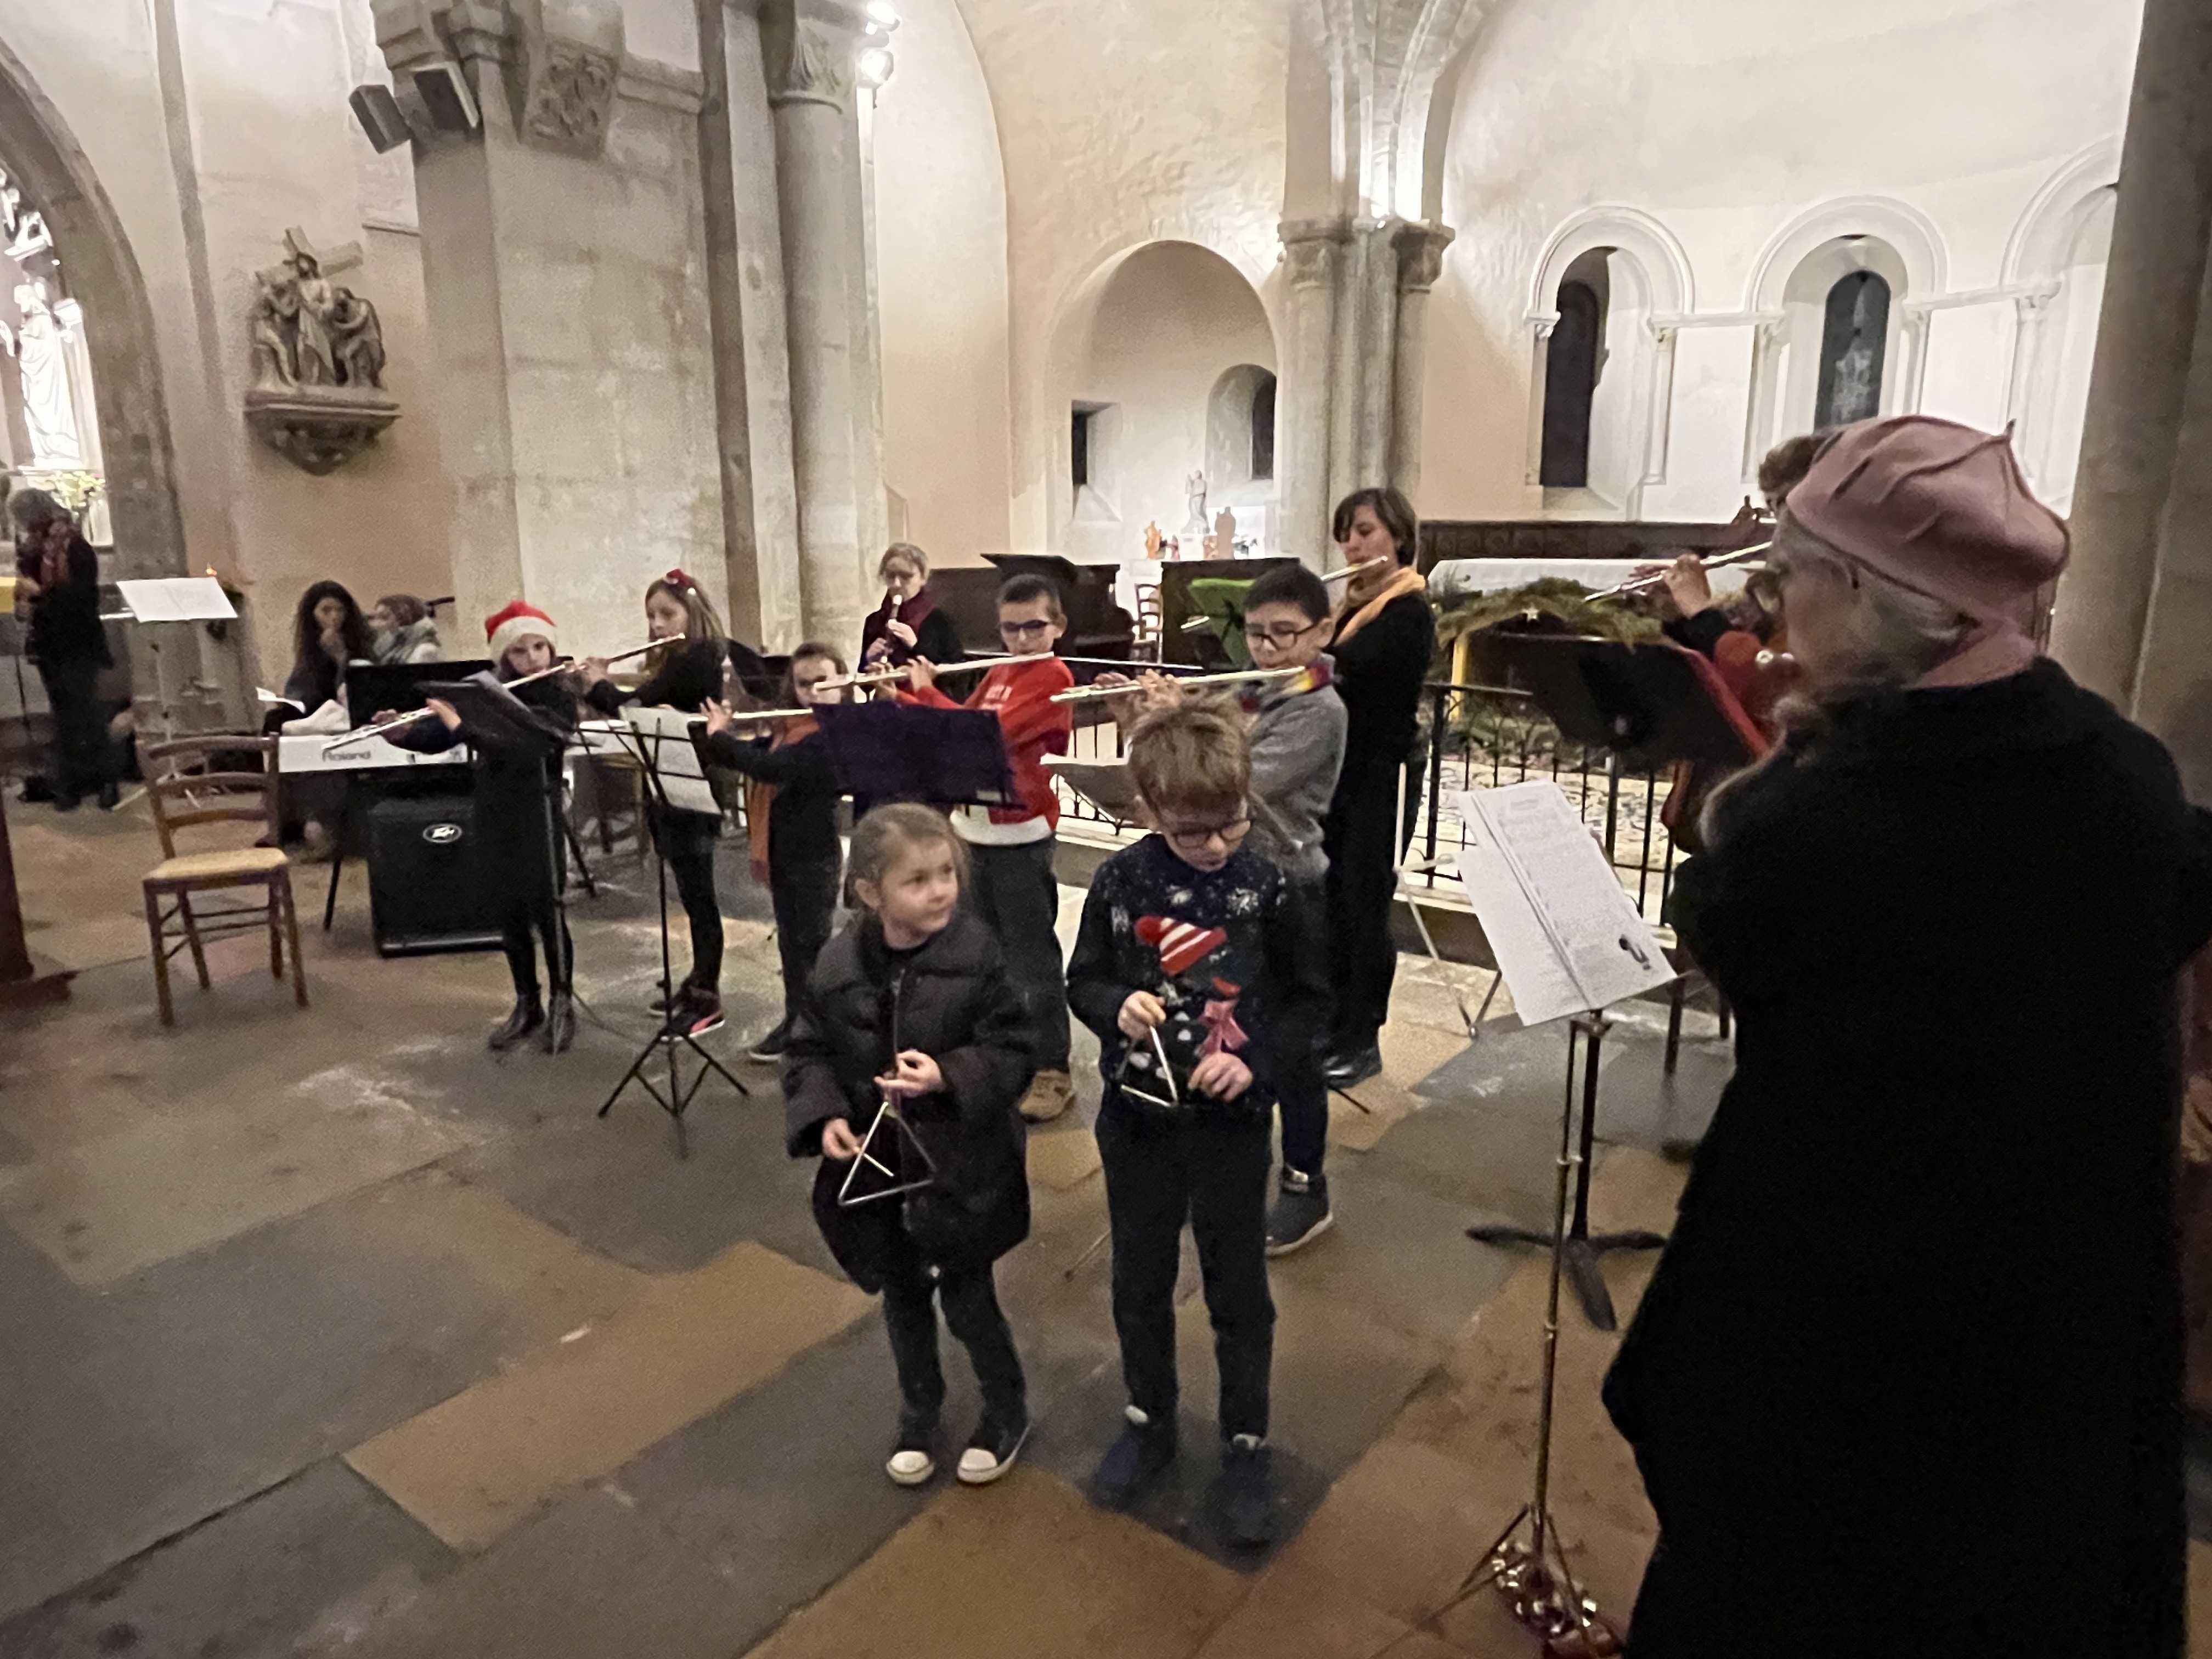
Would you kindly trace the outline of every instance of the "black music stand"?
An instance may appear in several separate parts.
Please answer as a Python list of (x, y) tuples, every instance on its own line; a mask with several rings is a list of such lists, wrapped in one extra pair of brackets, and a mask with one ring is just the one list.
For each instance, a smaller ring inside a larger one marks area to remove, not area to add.
[(840, 787), (857, 799), (873, 802), (917, 801), (939, 806), (962, 805), (1011, 805), (1018, 801), (999, 718), (990, 711), (886, 702), (819, 706), (813, 711)]
[[(1633, 646), (1604, 639), (1500, 633), (1490, 641), (1509, 669), (1565, 738), (1608, 752), (1609, 784), (1615, 791), (1623, 769), (1652, 767), (1682, 760), (1747, 765), (1758, 753), (1761, 739), (1740, 711), (1714, 696), (1719, 684), (1709, 663), (1671, 645)], [(1565, 1240), (1564, 1267), (1586, 1316), (1595, 1329), (1612, 1333), (1619, 1323), (1599, 1263), (1609, 1251), (1662, 1249), (1666, 1237), (1645, 1230), (1592, 1234), (1589, 1210), (1602, 1041), (1610, 1023), (1595, 1017), (1576, 1027), (1583, 1038), (1582, 1115), (1571, 1226)], [(1485, 1225), (1467, 1229), (1468, 1237), (1492, 1244), (1515, 1243), (1553, 1247), (1554, 1233), (1514, 1226)], [(1571, 1042), (1569, 1088), (1573, 1089), (1576, 1059)]]
[[(750, 1097), (748, 1087), (689, 1033), (671, 1030), (665, 1020), (641, 1048), (596, 1114), (605, 1119), (633, 1080), (641, 1085), (672, 1121), (679, 1159), (689, 1158), (685, 1112), (710, 1073), (721, 1076), (741, 1097)], [(663, 738), (630, 725), (619, 742), (640, 763), (651, 803), (657, 803), (663, 813), (670, 809), (668, 794), (658, 763), (658, 751)], [(672, 1006), (676, 993), (670, 949), (667, 867), (658, 836), (653, 840), (657, 878), (659, 938), (662, 971), (659, 981), (663, 997)], [(701, 1065), (688, 1085), (683, 1083), (678, 1047), (689, 1048)], [(647, 1073), (647, 1066), (657, 1054), (665, 1054), (665, 1088)]]

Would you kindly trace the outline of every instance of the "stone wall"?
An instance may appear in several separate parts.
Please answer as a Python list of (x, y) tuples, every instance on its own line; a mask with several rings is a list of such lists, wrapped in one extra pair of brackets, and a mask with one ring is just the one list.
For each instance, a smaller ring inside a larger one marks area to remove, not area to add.
[[(2045, 487), (2063, 496), (2072, 483), (2066, 433), (2079, 429), (2080, 352), (2037, 343), (2067, 255), (2038, 240), (2112, 177), (2141, 5), (2069, 0), (1880, 0), (1842, 9), (1803, 0), (1715, 0), (1627, 10), (1595, 0), (1497, 6), (1461, 78), (1442, 175), (1442, 217), (1457, 231), (1430, 307), (1422, 508), (1441, 517), (1526, 517), (1545, 509), (1529, 470), (1537, 316), (1552, 303), (1539, 276), (1553, 240), (1580, 215), (1619, 208), (1653, 226), (1670, 246), (1641, 255), (1658, 285), (1680, 287), (1684, 315), (1647, 364), (1616, 363), (1652, 402), (1653, 449), (1640, 511), (1650, 518), (1727, 517), (1747, 491), (1746, 461), (1799, 416), (1784, 388), (1760, 404), (1759, 379), (1778, 356), (1771, 331), (1760, 364), (1759, 323), (1783, 312), (1780, 292), (1800, 252), (1855, 230), (1893, 238), (1919, 285), (1897, 296), (1896, 400), (1992, 428), (2015, 416), (2045, 429), (2031, 447)], [(1602, 227), (1585, 240), (1620, 242), (1623, 231)]]

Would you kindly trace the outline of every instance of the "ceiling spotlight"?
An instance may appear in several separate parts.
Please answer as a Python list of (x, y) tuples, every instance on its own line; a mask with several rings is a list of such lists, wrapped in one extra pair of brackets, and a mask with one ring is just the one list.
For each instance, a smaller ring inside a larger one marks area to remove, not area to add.
[(893, 55), (885, 46), (876, 46), (866, 48), (858, 55), (857, 64), (859, 77), (862, 84), (872, 89), (881, 89), (891, 76), (895, 65)]
[(890, 0), (866, 0), (867, 33), (889, 34), (899, 27), (901, 20), (896, 9)]

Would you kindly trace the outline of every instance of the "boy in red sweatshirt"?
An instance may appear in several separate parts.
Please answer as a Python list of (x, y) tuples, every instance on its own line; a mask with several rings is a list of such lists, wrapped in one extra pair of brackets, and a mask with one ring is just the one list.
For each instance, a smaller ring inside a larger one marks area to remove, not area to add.
[[(1050, 700), (1074, 683), (1067, 665), (1057, 659), (990, 669), (964, 706), (998, 714), (1020, 804), (1004, 807), (960, 806), (951, 814), (954, 830), (969, 850), (971, 877), (965, 898), (996, 934), (1030, 1017), (1036, 1070), (1020, 1108), (1024, 1118), (1041, 1123), (1060, 1116), (1074, 1099), (1069, 1068), (1070, 1030), (1061, 952), (1056, 929), (1060, 896), (1054, 872), (1058, 802), (1042, 757), (1067, 752), (1073, 725), (1069, 707)], [(1065, 616), (1054, 585), (1042, 576), (1021, 574), (1003, 584), (997, 600), (1000, 641), (1013, 656), (1050, 651), (1065, 630)], [(962, 707), (936, 688), (931, 663), (921, 658), (909, 664), (907, 700), (942, 708)]]

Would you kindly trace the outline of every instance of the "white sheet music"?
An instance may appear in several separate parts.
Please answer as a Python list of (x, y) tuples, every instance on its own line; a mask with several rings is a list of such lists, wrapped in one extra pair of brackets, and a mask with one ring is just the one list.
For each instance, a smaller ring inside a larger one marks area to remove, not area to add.
[(647, 708), (631, 705), (623, 708), (622, 715), (635, 733), (634, 739), (652, 764), (671, 806), (720, 816), (721, 807), (706, 778), (702, 763), (690, 738), (690, 727), (702, 717), (667, 708)]
[(1524, 1025), (1600, 1008), (1669, 982), (1675, 976), (1656, 937), (1625, 891), (1606, 857), (1557, 783), (1544, 780), (1497, 789), (1468, 792), (1455, 798), (1470, 842), (1456, 862)]
[(217, 579), (210, 577), (120, 580), (116, 584), (133, 617), (141, 623), (228, 619), (238, 615)]

